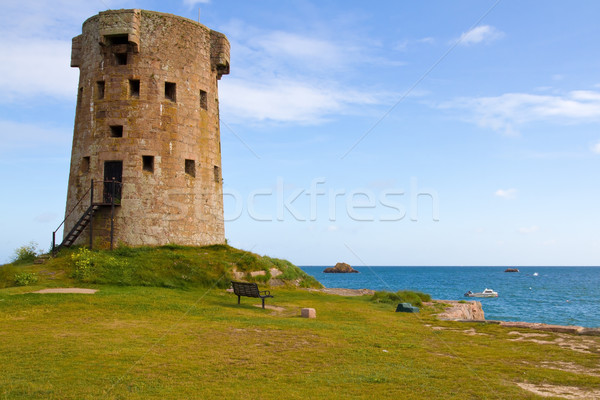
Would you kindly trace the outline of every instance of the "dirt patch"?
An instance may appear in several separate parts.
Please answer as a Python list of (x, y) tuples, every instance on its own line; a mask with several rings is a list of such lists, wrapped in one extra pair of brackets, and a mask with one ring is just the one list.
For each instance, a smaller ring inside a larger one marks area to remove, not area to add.
[(504, 321), (500, 322), (501, 327), (502, 326), (514, 328), (522, 328), (561, 333), (565, 333), (580, 334), (585, 328), (578, 326), (567, 326), (557, 325), (538, 323), (534, 323), (515, 321)]
[(518, 387), (543, 397), (559, 397), (567, 399), (600, 399), (600, 390), (586, 390), (576, 387), (545, 384), (516, 383)]
[[(553, 336), (548, 334), (532, 333), (525, 333), (514, 331), (508, 333), (517, 337), (507, 340), (514, 341), (526, 341), (545, 345), (552, 344), (578, 352), (587, 354), (598, 353), (600, 350), (600, 339), (566, 334), (556, 334)], [(548, 337), (548, 340), (535, 339), (543, 337)]]
[(512, 331), (507, 334), (512, 335), (519, 335), (526, 338), (535, 337), (547, 337), (551, 336), (549, 334), (533, 333), (525, 333), (516, 331)]
[(342, 296), (355, 296), (372, 295), (376, 294), (374, 290), (366, 289), (357, 289), (335, 288), (325, 288), (321, 289), (313, 289), (310, 291), (319, 291), (324, 293), (337, 295)]
[(478, 335), (485, 336), (490, 336), (484, 333), (480, 333), (478, 332), (473, 328), (470, 329), (465, 330), (461, 331), (465, 334), (472, 336)]
[(88, 294), (93, 294), (97, 292), (99, 290), (94, 289), (76, 288), (52, 288), (48, 289), (43, 289), (32, 293), (46, 294), (51, 293), (67, 293)]
[(562, 371), (567, 372), (592, 376), (596, 377), (600, 377), (600, 369), (590, 369), (574, 363), (570, 362), (542, 362), (541, 365), (545, 368), (553, 369)]
[[(284, 309), (286, 308), (277, 306), (269, 305), (265, 305), (265, 309), (267, 309), (273, 311), (282, 312), (286, 310)], [(262, 308), (262, 304), (254, 304), (253, 306), (258, 308)]]

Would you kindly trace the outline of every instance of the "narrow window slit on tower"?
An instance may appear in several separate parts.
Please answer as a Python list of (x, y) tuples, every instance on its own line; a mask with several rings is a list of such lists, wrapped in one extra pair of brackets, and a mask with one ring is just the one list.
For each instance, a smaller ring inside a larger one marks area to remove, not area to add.
[(207, 92), (203, 90), (200, 90), (200, 107), (205, 110), (207, 110)]
[(115, 59), (116, 65), (127, 65), (127, 53), (115, 53)]
[(185, 173), (190, 176), (193, 177), (197, 176), (196, 175), (195, 165), (195, 161), (190, 159), (185, 159)]
[(214, 180), (217, 184), (218, 183), (222, 180), (221, 179), (220, 167), (216, 166), (214, 166)]
[(77, 100), (77, 107), (80, 107), (82, 103), (83, 89), (83, 87), (80, 87), (78, 91)]
[(154, 171), (154, 156), (142, 156), (143, 167), (143, 171), (145, 171), (153, 173)]
[(90, 157), (88, 156), (82, 158), (81, 167), (81, 172), (84, 173), (88, 173), (90, 169)]
[(97, 81), (97, 97), (99, 100), (104, 99), (105, 93), (105, 81)]
[(111, 45), (128, 44), (128, 35), (126, 34), (119, 34), (115, 35), (106, 35), (105, 38), (107, 42)]
[(176, 84), (172, 82), (165, 82), (165, 98), (171, 101), (176, 102)]
[(131, 98), (139, 98), (140, 94), (140, 80), (134, 79), (130, 79), (129, 82), (129, 94)]
[(111, 137), (118, 138), (124, 137), (123, 136), (123, 126), (121, 125), (111, 125), (110, 128)]

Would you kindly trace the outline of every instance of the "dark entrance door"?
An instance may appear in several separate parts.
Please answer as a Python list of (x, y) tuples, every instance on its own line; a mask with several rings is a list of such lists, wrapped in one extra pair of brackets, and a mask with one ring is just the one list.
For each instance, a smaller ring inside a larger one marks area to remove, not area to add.
[(114, 193), (114, 202), (119, 205), (121, 201), (122, 173), (123, 165), (122, 161), (105, 161), (104, 166), (104, 180), (103, 203), (112, 203), (113, 195)]

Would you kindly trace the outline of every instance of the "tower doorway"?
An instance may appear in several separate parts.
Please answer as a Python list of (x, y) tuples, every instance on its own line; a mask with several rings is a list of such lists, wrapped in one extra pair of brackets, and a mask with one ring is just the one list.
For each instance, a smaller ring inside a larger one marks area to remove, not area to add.
[(123, 162), (121, 161), (105, 161), (104, 166), (104, 174), (103, 203), (112, 203), (114, 193), (114, 202), (119, 205), (121, 201), (121, 197)]

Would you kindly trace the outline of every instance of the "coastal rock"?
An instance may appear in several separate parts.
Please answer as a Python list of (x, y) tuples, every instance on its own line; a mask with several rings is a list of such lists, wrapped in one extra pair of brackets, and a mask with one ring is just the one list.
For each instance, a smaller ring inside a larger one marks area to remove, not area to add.
[(451, 305), (445, 311), (438, 315), (438, 318), (442, 320), (471, 321), (485, 321), (484, 311), (483, 310), (480, 301), (462, 301), (440, 300), (435, 300), (434, 302)]
[(503, 272), (518, 272), (520, 271), (516, 268), (508, 268)]
[(580, 335), (599, 336), (600, 336), (600, 328), (584, 328), (577, 333)]
[(272, 268), (268, 270), (273, 278), (274, 278), (278, 276), (283, 274), (283, 272), (276, 268)]
[(333, 268), (331, 267), (327, 268), (322, 272), (327, 273), (357, 273), (360, 272), (352, 268), (349, 264), (343, 263), (337, 263)]
[(538, 323), (534, 323), (515, 321), (501, 321), (500, 326), (515, 328), (522, 328), (553, 332), (560, 333), (581, 334), (584, 328), (580, 326), (565, 326), (548, 324)]
[(246, 273), (242, 271), (236, 271), (238, 270), (234, 267), (232, 270), (232, 273), (235, 280), (241, 280), (245, 279)]
[(285, 284), (284, 280), (273, 278), (267, 282), (267, 285), (273, 287), (277, 287), (284, 286)]

